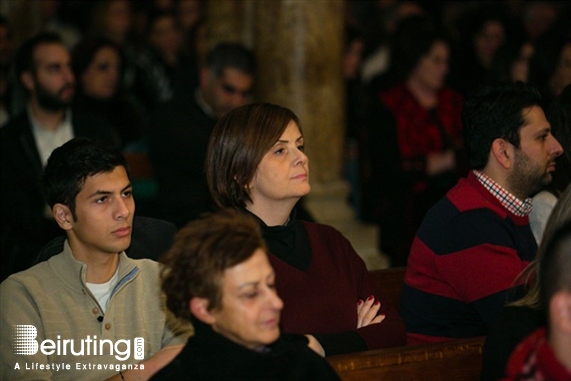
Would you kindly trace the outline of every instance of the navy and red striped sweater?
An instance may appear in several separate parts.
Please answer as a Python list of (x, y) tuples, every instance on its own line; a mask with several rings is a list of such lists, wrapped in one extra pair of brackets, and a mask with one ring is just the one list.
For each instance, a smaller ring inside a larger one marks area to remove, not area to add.
[(406, 324), (409, 344), (440, 341), (452, 338), (481, 336), (486, 334), (488, 327), (498, 316), (514, 287), (514, 279), (528, 264), (535, 257), (537, 246), (529, 226), (528, 216), (519, 217), (511, 213), (490, 193), (480, 183), (471, 171), (467, 178), (461, 180), (428, 212), (417, 233), (409, 255), (401, 304), (401, 312)]

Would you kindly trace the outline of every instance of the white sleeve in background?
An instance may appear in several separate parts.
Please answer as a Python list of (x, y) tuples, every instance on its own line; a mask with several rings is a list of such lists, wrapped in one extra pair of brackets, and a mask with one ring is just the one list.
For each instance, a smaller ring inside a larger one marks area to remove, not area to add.
[(542, 191), (533, 197), (532, 204), (533, 202), (533, 208), (529, 216), (531, 229), (538, 246), (541, 242), (547, 221), (557, 201), (557, 197), (550, 192), (546, 191)]

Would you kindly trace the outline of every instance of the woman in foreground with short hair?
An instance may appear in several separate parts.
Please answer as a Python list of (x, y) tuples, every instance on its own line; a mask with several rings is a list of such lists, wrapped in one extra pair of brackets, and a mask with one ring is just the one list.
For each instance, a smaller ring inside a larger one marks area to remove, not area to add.
[(166, 265), (162, 273), (162, 287), (167, 297), (167, 306), (178, 317), (189, 320), (194, 324), (195, 332), (179, 355), (169, 364), (155, 375), (151, 380), (290, 380), (294, 381), (313, 380), (340, 380), (327, 361), (308, 348), (308, 339), (300, 335), (280, 335), (279, 323), (283, 303), (275, 290), (275, 275), (266, 255), (266, 247), (257, 224), (252, 217), (234, 210), (225, 210), (191, 222), (177, 234), (174, 245), (160, 260)]

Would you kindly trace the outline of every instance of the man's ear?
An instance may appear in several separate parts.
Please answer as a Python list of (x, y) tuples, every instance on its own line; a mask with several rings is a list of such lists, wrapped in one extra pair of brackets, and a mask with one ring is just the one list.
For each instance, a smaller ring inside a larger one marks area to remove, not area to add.
[(20, 80), (23, 86), (29, 91), (33, 91), (35, 87), (35, 83), (32, 72), (27, 71), (25, 71), (21, 73)]
[(206, 298), (193, 297), (189, 302), (189, 307), (192, 314), (198, 319), (206, 324), (213, 325), (216, 320), (215, 316), (209, 311), (208, 307), (209, 303)]
[(52, 209), (53, 216), (55, 220), (60, 227), (61, 228), (66, 231), (70, 230), (74, 227), (72, 223), (74, 220), (72, 214), (69, 208), (65, 205), (60, 203), (56, 203)]
[(571, 335), (571, 292), (565, 291), (559, 291), (553, 295), (550, 301), (549, 306), (549, 312), (551, 324), (552, 327), (557, 327), (558, 330), (567, 333), (565, 334)]
[(511, 168), (513, 164), (514, 152), (514, 147), (504, 139), (499, 138), (492, 141), (491, 151), (491, 155), (503, 168), (507, 169)]

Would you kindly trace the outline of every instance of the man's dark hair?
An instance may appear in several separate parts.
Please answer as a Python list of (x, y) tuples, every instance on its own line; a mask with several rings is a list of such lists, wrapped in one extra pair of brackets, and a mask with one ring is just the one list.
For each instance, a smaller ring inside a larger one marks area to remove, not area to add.
[(118, 149), (109, 143), (102, 141), (83, 138), (74, 138), (53, 151), (48, 160), (42, 176), (42, 185), (46, 201), (51, 208), (58, 202), (69, 207), (75, 220), (75, 199), (85, 183), (86, 178), (100, 173), (113, 171), (117, 166), (123, 166), (129, 174), (127, 161)]
[(255, 76), (256, 66), (255, 58), (252, 52), (240, 43), (223, 42), (214, 47), (208, 54), (206, 60), (206, 67), (217, 77), (221, 76), (226, 68), (234, 68), (247, 75)]
[(486, 166), (493, 141), (499, 138), (504, 139), (519, 149), (520, 137), (519, 132), (524, 123), (524, 109), (541, 105), (541, 95), (534, 86), (521, 82), (494, 85), (486, 87), (475, 94), (466, 101), (462, 113), (463, 128), (465, 144), (468, 150), (471, 168), (481, 169)]
[(36, 65), (34, 61), (34, 52), (39, 45), (46, 44), (59, 44), (63, 45), (63, 42), (61, 38), (57, 33), (49, 32), (42, 32), (24, 42), (19, 49), (15, 59), (15, 73), (19, 82), (22, 72), (30, 72), (35, 73)]

